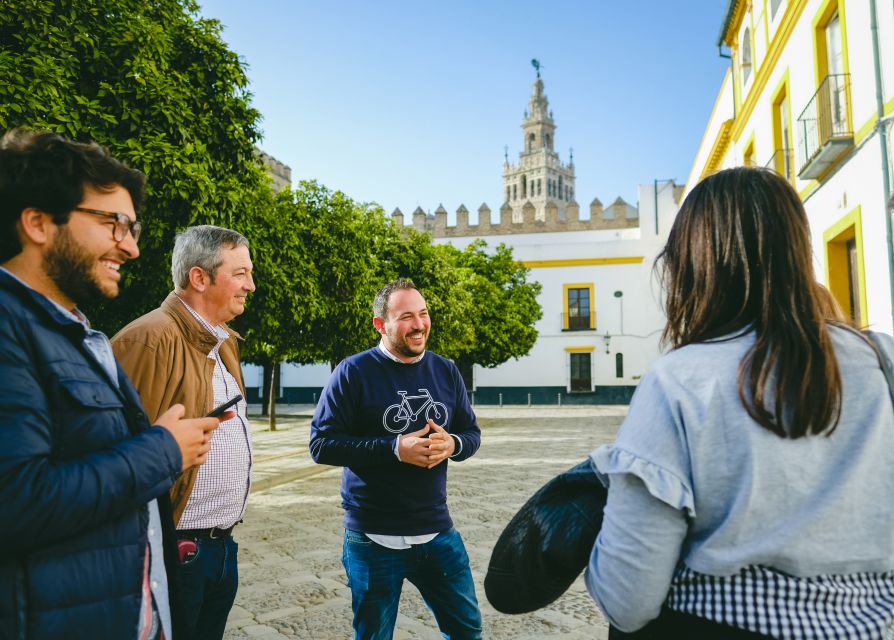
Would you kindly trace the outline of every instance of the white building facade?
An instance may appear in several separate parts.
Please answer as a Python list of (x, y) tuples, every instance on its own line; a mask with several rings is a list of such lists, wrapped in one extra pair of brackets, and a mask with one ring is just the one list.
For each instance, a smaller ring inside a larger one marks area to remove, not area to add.
[(768, 166), (788, 179), (800, 195), (809, 216), (817, 275), (858, 325), (892, 333), (892, 269), (894, 265), (890, 221), (886, 205), (892, 189), (892, 123), (894, 100), (894, 2), (877, 0), (729, 0), (717, 45), (730, 51), (731, 65), (721, 87), (686, 186), (687, 193), (703, 177), (723, 168), (745, 165)]
[[(434, 243), (449, 243), (461, 249), (480, 237), (491, 247), (503, 243), (513, 248), (513, 257), (531, 269), (530, 278), (543, 286), (538, 300), (544, 313), (536, 325), (539, 336), (529, 355), (493, 368), (474, 367), (472, 374), (473, 401), (480, 404), (599, 404), (628, 402), (641, 376), (659, 354), (659, 342), (664, 323), (658, 283), (653, 276), (653, 264), (664, 243), (677, 212), (682, 188), (667, 180), (639, 187), (639, 207), (618, 199), (605, 208), (597, 198), (590, 203), (588, 217), (582, 219), (575, 197), (575, 176), (572, 158), (564, 163), (554, 149), (556, 125), (538, 72), (522, 124), (523, 140), (518, 162), (512, 165), (507, 158), (503, 166), (503, 202), (494, 220), (486, 203), (479, 207), (477, 224), (470, 224), (468, 210), (462, 205), (456, 210), (456, 223), (448, 226), (447, 211), (441, 206), (430, 216), (418, 207), (409, 223), (417, 230), (431, 233)], [(280, 396), (287, 403), (315, 403), (330, 374), (328, 365), (299, 366), (289, 364), (282, 367)], [(246, 366), (245, 373), (250, 402), (257, 399), (262, 374), (259, 367)], [(404, 226), (404, 214), (396, 209), (392, 215), (393, 224)]]

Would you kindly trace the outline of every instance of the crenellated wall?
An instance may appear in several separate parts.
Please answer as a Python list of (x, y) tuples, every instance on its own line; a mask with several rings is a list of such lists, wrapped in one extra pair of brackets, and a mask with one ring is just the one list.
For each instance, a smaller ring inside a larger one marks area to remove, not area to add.
[[(534, 205), (528, 201), (522, 208), (522, 220), (513, 223), (513, 209), (507, 202), (500, 208), (496, 222), (492, 218), (492, 210), (484, 203), (478, 209), (478, 224), (469, 225), (469, 210), (462, 204), (456, 211), (456, 223), (448, 226), (448, 212), (441, 204), (433, 214), (427, 214), (420, 206), (413, 212), (409, 225), (418, 231), (431, 233), (434, 238), (465, 237), (591, 230), (634, 228), (639, 226), (639, 210), (619, 197), (605, 209), (597, 198), (590, 203), (590, 215), (588, 219), (581, 219), (579, 205), (574, 201), (567, 203), (562, 213), (555, 202), (546, 202), (544, 220), (536, 219)], [(398, 207), (392, 214), (392, 222), (399, 227), (407, 226), (404, 215)]]

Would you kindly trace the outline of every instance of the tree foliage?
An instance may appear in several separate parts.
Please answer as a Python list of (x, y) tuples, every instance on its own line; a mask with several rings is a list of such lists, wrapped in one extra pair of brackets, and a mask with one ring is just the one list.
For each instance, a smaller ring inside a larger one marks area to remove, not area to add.
[(378, 287), (397, 276), (413, 278), (426, 297), (433, 320), (431, 348), (469, 368), (474, 363), (490, 367), (528, 352), (536, 339), (539, 284), (527, 282), (527, 270), (513, 261), (511, 251), (502, 245), (491, 251), (480, 241), (461, 251), (448, 245), (433, 245), (429, 235), (394, 227), (377, 205), (362, 204), (312, 181), (274, 196), (255, 153), (260, 115), (251, 105), (244, 65), (221, 39), (219, 22), (201, 18), (194, 0), (4, 0), (0, 5), (0, 130), (21, 126), (54, 130), (79, 140), (96, 140), (148, 177), (147, 201), (140, 215), (144, 230), (140, 241), (141, 257), (124, 268), (121, 298), (87, 310), (96, 325), (109, 333), (158, 305), (170, 289), (170, 256), (176, 232), (193, 224), (215, 224), (241, 231), (250, 241), (258, 288), (235, 326), (245, 335), (244, 358), (271, 370), (282, 361), (334, 363), (375, 343), (377, 336), (371, 324), (371, 301)]
[(94, 140), (109, 147), (114, 155), (148, 176), (147, 201), (140, 217), (145, 229), (140, 241), (141, 257), (125, 267), (121, 298), (89, 311), (96, 325), (111, 333), (134, 317), (158, 305), (170, 288), (169, 267), (175, 232), (191, 224), (216, 224), (238, 230), (252, 239), (259, 214), (271, 199), (269, 184), (254, 153), (260, 115), (251, 106), (243, 64), (221, 39), (219, 22), (199, 17), (197, 5), (191, 0), (5, 0), (0, 6), (0, 130), (21, 126), (55, 130), (76, 139)]
[(454, 358), (462, 370), (468, 370), (473, 363), (486, 367), (494, 367), (509, 360), (526, 355), (535, 344), (538, 334), (533, 324), (542, 317), (542, 310), (537, 300), (541, 287), (540, 283), (527, 281), (529, 269), (514, 260), (511, 249), (502, 243), (489, 252), (485, 241), (478, 239), (461, 252), (455, 249), (455, 258), (467, 276), (460, 285), (473, 301), (471, 328), (474, 336), (467, 343), (444, 350), (444, 355)]

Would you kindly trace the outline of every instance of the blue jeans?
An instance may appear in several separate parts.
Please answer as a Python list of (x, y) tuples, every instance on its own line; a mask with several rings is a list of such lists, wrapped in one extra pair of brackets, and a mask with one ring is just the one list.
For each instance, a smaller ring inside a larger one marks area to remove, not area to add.
[(238, 583), (237, 551), (239, 546), (231, 536), (220, 538), (195, 538), (198, 552), (195, 558), (178, 567), (175, 605), (180, 613), (189, 640), (222, 640), (228, 615), (235, 599)]
[(444, 638), (451, 640), (479, 640), (482, 636), (482, 624), (467, 554), (459, 533), (454, 528), (441, 533), (430, 542), (399, 550), (390, 549), (374, 543), (362, 533), (345, 530), (343, 560), (352, 594), (353, 624), (356, 640), (391, 640), (394, 630), (403, 580), (407, 579), (418, 588), (427, 605), (432, 611)]

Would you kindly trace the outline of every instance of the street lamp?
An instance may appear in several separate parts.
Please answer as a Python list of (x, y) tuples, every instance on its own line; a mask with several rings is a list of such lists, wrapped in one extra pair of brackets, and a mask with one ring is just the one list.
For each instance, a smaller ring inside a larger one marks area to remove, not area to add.
[(623, 336), (624, 332), (623, 323), (623, 292), (619, 290), (613, 292), (613, 296), (619, 300), (620, 308), (620, 332)]

